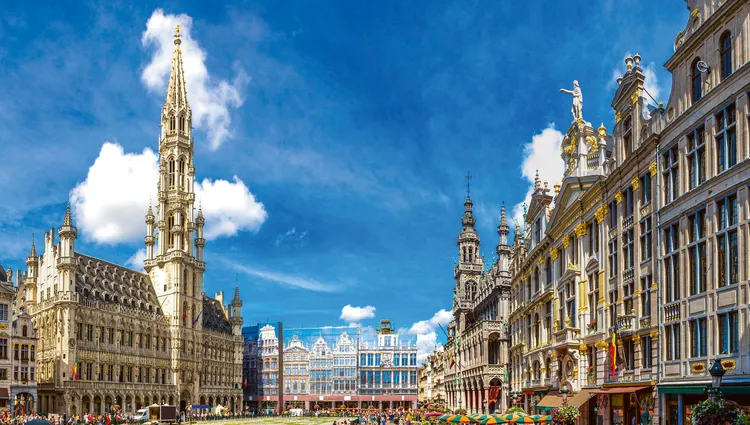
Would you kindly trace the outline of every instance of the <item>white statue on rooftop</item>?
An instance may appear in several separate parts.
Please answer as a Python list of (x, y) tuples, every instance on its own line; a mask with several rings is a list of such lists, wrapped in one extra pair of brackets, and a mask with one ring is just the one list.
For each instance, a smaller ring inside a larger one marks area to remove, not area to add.
[(560, 89), (560, 93), (561, 92), (573, 95), (573, 104), (571, 110), (574, 120), (582, 119), (582, 108), (583, 104), (582, 93), (577, 80), (574, 80), (573, 84), (574, 86), (573, 90)]

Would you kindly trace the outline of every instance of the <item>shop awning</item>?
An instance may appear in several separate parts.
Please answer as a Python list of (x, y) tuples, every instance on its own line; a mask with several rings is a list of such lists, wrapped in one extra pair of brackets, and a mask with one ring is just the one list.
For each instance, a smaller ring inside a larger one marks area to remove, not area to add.
[(9, 389), (7, 388), (0, 388), (0, 399), (5, 400), (9, 400)]
[(629, 387), (613, 387), (596, 389), (592, 389), (586, 390), (589, 392), (595, 394), (623, 394), (634, 393), (643, 389), (650, 388), (650, 386), (633, 386)]
[(547, 395), (536, 404), (536, 408), (545, 410), (549, 410), (562, 405), (562, 397), (555, 395)]
[(579, 408), (585, 404), (588, 400), (595, 395), (589, 391), (584, 389), (575, 394), (572, 398), (568, 400), (568, 405)]
[(705, 385), (674, 385), (672, 386), (659, 386), (657, 391), (661, 394), (705, 394), (707, 386)]

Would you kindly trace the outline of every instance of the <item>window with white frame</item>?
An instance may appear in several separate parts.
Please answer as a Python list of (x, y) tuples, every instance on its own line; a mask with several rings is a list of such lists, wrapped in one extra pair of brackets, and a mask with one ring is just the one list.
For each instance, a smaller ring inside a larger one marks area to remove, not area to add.
[(688, 257), (689, 271), (688, 284), (690, 289), (690, 295), (694, 295), (705, 292), (707, 288), (707, 267), (706, 238), (706, 210), (702, 209), (690, 215), (689, 218), (690, 225), (689, 232)]
[(676, 144), (662, 153), (663, 197), (663, 203), (667, 204), (675, 200), (679, 195), (679, 148)]

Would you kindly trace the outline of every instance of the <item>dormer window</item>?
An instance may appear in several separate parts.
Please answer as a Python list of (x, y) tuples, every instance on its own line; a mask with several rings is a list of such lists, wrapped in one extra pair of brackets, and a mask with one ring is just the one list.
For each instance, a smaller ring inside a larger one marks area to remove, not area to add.
[(702, 96), (702, 74), (697, 65), (700, 61), (700, 58), (696, 58), (693, 62), (691, 69), (691, 79), (692, 95), (691, 104), (694, 104), (700, 100)]

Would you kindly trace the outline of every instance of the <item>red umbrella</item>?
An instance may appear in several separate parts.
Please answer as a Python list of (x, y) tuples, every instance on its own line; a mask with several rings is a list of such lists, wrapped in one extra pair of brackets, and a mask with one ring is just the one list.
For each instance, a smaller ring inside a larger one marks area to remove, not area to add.
[(444, 415), (442, 414), (444, 413), (436, 412), (426, 413), (425, 417), (436, 417)]

